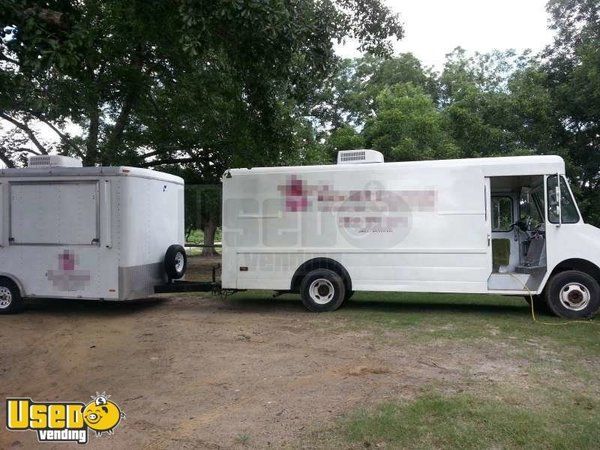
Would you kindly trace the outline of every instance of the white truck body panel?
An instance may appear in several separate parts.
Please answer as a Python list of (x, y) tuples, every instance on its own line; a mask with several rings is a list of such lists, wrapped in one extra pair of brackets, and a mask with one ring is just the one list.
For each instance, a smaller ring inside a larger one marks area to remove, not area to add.
[[(223, 178), (223, 252), (222, 287), (226, 289), (256, 289), (289, 290), (296, 270), (305, 262), (317, 257), (328, 258), (340, 263), (350, 275), (353, 290), (486, 293), (504, 291), (490, 289), (487, 282), (492, 272), (490, 185), (490, 177), (565, 174), (564, 161), (555, 155), (456, 160), (238, 169), (227, 170)], [(600, 231), (581, 222), (562, 226), (549, 231), (547, 257), (548, 275), (556, 264), (568, 258), (584, 257), (600, 266), (598, 237)], [(587, 246), (577, 246), (573, 240), (587, 240)], [(588, 245), (595, 238), (596, 245)]]
[(15, 280), (24, 297), (47, 297), (122, 300), (145, 297), (153, 293), (154, 286), (166, 281), (163, 266), (163, 258), (168, 247), (173, 244), (184, 244), (184, 217), (183, 180), (178, 177), (151, 170), (127, 167), (49, 167), (0, 170), (0, 274)]

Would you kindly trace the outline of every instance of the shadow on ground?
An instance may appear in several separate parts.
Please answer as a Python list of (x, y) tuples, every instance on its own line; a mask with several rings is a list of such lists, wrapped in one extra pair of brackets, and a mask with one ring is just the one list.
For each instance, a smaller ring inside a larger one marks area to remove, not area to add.
[[(27, 299), (24, 313), (74, 315), (94, 315), (115, 316), (138, 313), (155, 308), (176, 308), (180, 311), (184, 309), (192, 311), (198, 308), (210, 308), (228, 313), (301, 313), (312, 314), (305, 309), (297, 295), (285, 295), (275, 299), (267, 293), (253, 292), (243, 292), (223, 299), (219, 296), (187, 294), (183, 296), (158, 297), (122, 302), (63, 299)], [(446, 300), (442, 294), (385, 294), (385, 300), (356, 297), (346, 302), (340, 310), (329, 314), (362, 313), (383, 313), (398, 314), (419, 313), (428, 314), (451, 313), (465, 315), (506, 315), (521, 316), (530, 312), (527, 303), (515, 304), (515, 300), (507, 299), (506, 305), (501, 299), (484, 296), (469, 296), (462, 301), (455, 295)], [(368, 298), (375, 294), (367, 294)]]
[(168, 299), (162, 298), (151, 298), (120, 302), (88, 300), (60, 299), (46, 299), (39, 298), (35, 299), (26, 299), (24, 314), (30, 313), (34, 313), (70, 315), (97, 315), (116, 316), (124, 314), (132, 314), (150, 309), (155, 308), (163, 304)]
[[(496, 301), (492, 303), (486, 300), (486, 296), (482, 296), (479, 302), (469, 299), (462, 303), (454, 299), (446, 301), (440, 296), (433, 301), (429, 302), (425, 300), (419, 301), (403, 299), (403, 294), (388, 295), (389, 300), (381, 301), (377, 300), (356, 298), (345, 303), (339, 311), (360, 312), (368, 313), (372, 312), (401, 313), (429, 313), (436, 314), (444, 312), (467, 314), (475, 314), (516, 315), (520, 316), (529, 312), (529, 307), (523, 300), (523, 305), (515, 305), (513, 301), (507, 304)], [(306, 311), (298, 297), (288, 296), (284, 298), (254, 297), (245, 297), (241, 295), (224, 300), (224, 305), (228, 305), (232, 310), (242, 312), (246, 310), (256, 311), (261, 310), (284, 310), (289, 311), (293, 310)]]

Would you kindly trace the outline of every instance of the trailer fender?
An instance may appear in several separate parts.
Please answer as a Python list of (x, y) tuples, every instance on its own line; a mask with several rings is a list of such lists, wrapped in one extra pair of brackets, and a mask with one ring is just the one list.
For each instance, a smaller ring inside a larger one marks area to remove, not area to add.
[(348, 272), (342, 264), (330, 258), (318, 257), (307, 261), (298, 267), (292, 278), (290, 290), (294, 292), (298, 291), (302, 280), (306, 274), (313, 270), (323, 268), (331, 270), (337, 273), (343, 279), (346, 292), (352, 292), (352, 283), (351, 278)]

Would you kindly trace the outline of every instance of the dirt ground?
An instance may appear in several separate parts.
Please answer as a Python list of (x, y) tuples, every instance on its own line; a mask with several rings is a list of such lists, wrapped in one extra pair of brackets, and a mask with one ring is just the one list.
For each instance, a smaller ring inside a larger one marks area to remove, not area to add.
[[(185, 295), (125, 303), (48, 300), (30, 302), (24, 314), (0, 317), (0, 398), (24, 396), (39, 400), (87, 401), (93, 393), (107, 391), (127, 415), (112, 436), (89, 437), (92, 448), (168, 448), (303, 447), (303, 438), (315, 430), (327, 428), (342, 414), (360, 406), (377, 404), (387, 399), (412, 398), (430, 383), (450, 381), (460, 389), (469, 389), (469, 379), (514, 379), (514, 383), (526, 383), (520, 361), (507, 359), (494, 347), (475, 349), (449, 343), (402, 344), (402, 334), (381, 337), (362, 330), (338, 326), (335, 314), (315, 314), (306, 312), (299, 300), (240, 294), (224, 300), (214, 296)], [(0, 448), (30, 448), (37, 444), (34, 432), (9, 432), (3, 428), (0, 432)], [(4, 406), (1, 421), (6, 423)]]

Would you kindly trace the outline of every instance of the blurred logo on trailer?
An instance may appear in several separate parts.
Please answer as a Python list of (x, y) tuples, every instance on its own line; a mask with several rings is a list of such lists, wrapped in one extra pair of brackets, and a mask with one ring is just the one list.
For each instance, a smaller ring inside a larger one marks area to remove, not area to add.
[(58, 254), (58, 269), (51, 269), (46, 272), (46, 276), (52, 283), (54, 288), (61, 291), (78, 291), (83, 290), (90, 285), (91, 275), (89, 270), (77, 270), (76, 268), (79, 263), (79, 255), (70, 250), (66, 249)]

